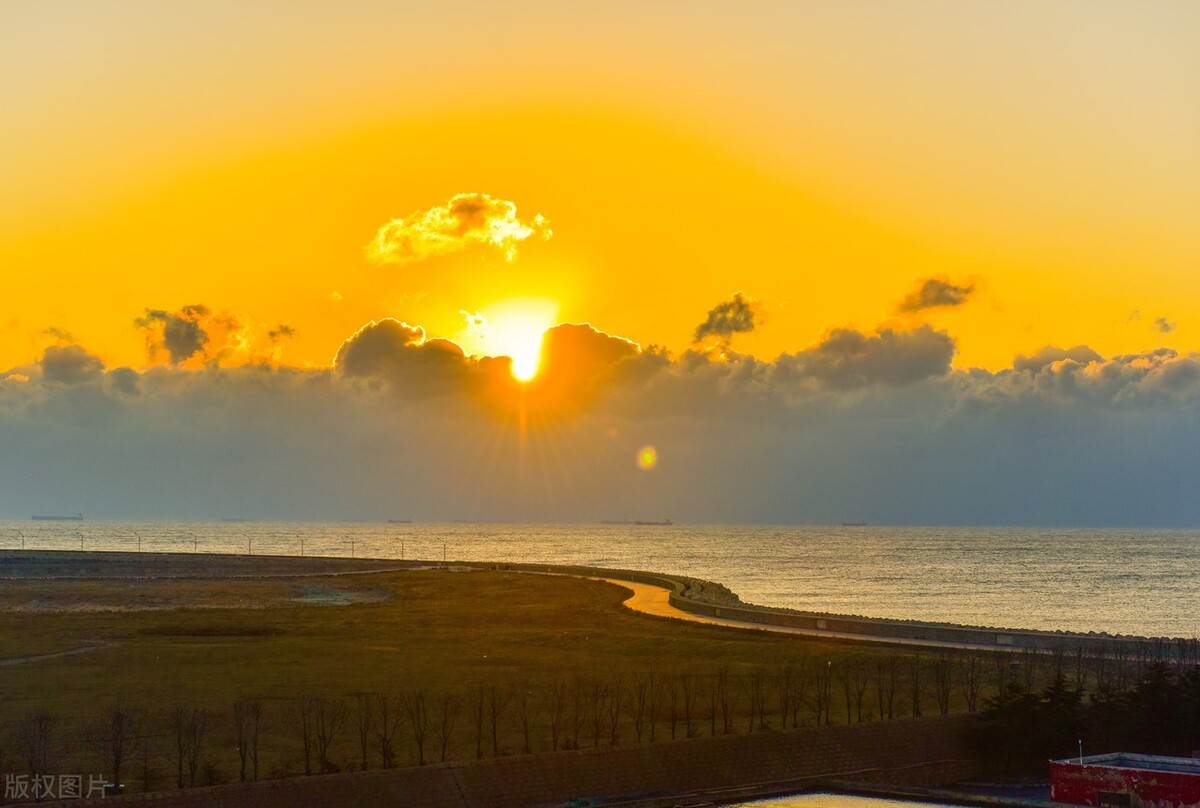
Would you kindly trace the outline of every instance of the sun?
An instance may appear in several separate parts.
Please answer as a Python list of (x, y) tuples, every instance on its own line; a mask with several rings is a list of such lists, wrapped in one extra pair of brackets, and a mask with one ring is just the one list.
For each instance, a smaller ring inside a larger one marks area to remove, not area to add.
[(522, 298), (503, 301), (486, 307), (478, 313), (468, 314), (468, 333), (477, 352), (492, 356), (507, 356), (511, 358), (511, 373), (521, 383), (530, 382), (537, 374), (540, 363), (543, 337), (546, 330), (554, 324), (558, 311), (558, 304), (551, 300)]

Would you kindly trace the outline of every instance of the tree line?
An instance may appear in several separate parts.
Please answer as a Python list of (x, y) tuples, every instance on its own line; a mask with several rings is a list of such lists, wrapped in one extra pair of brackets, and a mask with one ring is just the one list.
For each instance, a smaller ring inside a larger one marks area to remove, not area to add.
[(718, 665), (702, 671), (641, 670), (534, 680), (481, 682), (466, 688), (411, 687), (395, 691), (244, 697), (224, 706), (184, 699), (165, 707), (116, 703), (73, 728), (48, 709), (32, 709), (10, 722), (0, 747), (0, 771), (27, 771), (30, 776), (48, 774), (85, 759), (100, 767), (113, 783), (136, 782), (145, 790), (399, 766), (711, 736), (785, 731), (800, 727), (981, 711), (978, 741), (1014, 770), (1053, 753), (1069, 754), (1080, 733), (1094, 739), (1098, 749), (1127, 738), (1134, 751), (1182, 750), (1200, 737), (1200, 664), (1171, 644), (1152, 646), (1115, 643), (1038, 653), (1033, 651), (850, 652), (824, 659), (811, 655), (751, 669)]

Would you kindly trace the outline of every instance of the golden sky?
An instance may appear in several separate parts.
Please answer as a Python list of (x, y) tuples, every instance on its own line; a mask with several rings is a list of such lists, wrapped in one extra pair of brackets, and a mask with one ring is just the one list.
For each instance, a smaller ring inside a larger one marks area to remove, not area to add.
[[(762, 325), (733, 344), (764, 359), (811, 345), (831, 328), (930, 323), (956, 336), (956, 366), (998, 368), (1047, 344), (1087, 344), (1104, 355), (1159, 347), (1193, 349), (1200, 298), (1200, 6), (1189, 2), (785, 2), (432, 4), (259, 2), (96, 2), (82, 4), (6, 3), (0, 13), (0, 269), (0, 369), (28, 362), (64, 332), (112, 365), (146, 365), (145, 332), (134, 324), (146, 311), (201, 304), (238, 322), (255, 345), (286, 324), (295, 334), (272, 348), (291, 364), (327, 365), (343, 340), (369, 321), (393, 316), (474, 349), (465, 312), (503, 318), (507, 301), (522, 300), (553, 322), (591, 322), (611, 333), (681, 352), (711, 306), (739, 290), (760, 303)], [(371, 261), (367, 248), (385, 223), (435, 209), (465, 192), (512, 202), (520, 223), (544, 216), (545, 227), (510, 252), (478, 244), (398, 262)], [(966, 304), (904, 313), (899, 303), (929, 276), (973, 289)]]

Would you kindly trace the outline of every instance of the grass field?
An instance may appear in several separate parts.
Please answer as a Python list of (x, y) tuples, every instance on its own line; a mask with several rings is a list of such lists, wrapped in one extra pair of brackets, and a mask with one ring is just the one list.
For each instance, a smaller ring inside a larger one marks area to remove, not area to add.
[[(232, 706), (240, 699), (262, 699), (264, 714), (259, 776), (284, 776), (305, 771), (299, 704), (305, 696), (320, 698), (331, 709), (324, 768), (361, 767), (355, 693), (388, 695), (403, 718), (395, 739), (397, 764), (416, 761), (417, 734), (425, 733), (424, 759), (455, 758), (571, 746), (649, 740), (651, 722), (656, 739), (688, 734), (685, 712), (691, 714), (691, 733), (708, 734), (718, 678), (726, 676), (720, 731), (779, 730), (786, 710), (795, 722), (814, 723), (820, 698), (827, 700), (826, 720), (844, 721), (843, 697), (867, 703), (866, 718), (876, 716), (876, 697), (868, 688), (868, 669), (898, 653), (654, 618), (621, 607), (626, 591), (614, 585), (574, 578), (507, 572), (428, 569), (347, 576), (274, 579), (5, 581), (0, 596), (0, 674), (0, 719), (7, 726), (0, 771), (25, 771), (31, 717), (43, 712), (52, 718), (46, 765), (53, 771), (106, 771), (105, 729), (114, 705), (134, 713), (139, 741), (131, 744), (122, 778), (136, 789), (175, 786), (178, 738), (171, 716), (182, 708), (204, 710), (200, 772), (185, 778), (199, 782), (235, 780), (240, 776)], [(20, 657), (89, 647), (100, 647), (73, 655), (21, 662)], [(781, 683), (794, 667), (812, 679), (802, 686)], [(830, 672), (851, 665), (860, 673), (838, 685)], [(379, 766), (377, 716), (367, 763)], [(895, 693), (896, 714), (906, 714), (907, 695)], [(938, 709), (925, 692), (928, 713)], [(829, 676), (822, 696), (819, 676)]]

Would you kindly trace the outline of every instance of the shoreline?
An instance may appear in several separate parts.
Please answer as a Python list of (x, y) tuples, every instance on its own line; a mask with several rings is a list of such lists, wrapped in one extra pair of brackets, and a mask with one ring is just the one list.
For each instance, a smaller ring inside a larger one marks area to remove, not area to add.
[[(997, 651), (1060, 652), (1071, 648), (1095, 656), (1121, 647), (1132, 650), (1196, 643), (1195, 639), (988, 627), (792, 610), (744, 603), (731, 591), (719, 583), (668, 573), (555, 564), (413, 560), (231, 553), (141, 552), (98, 550), (5, 550), (0, 550), (0, 579), (46, 580), (258, 578), (275, 578), (365, 574), (420, 569), (493, 570), (561, 575), (608, 582), (633, 592), (623, 605), (642, 614), (738, 629), (772, 632), (817, 639), (922, 648)], [(89, 574), (15, 576), (4, 574), (12, 562), (62, 562), (61, 567), (80, 559), (136, 567), (153, 560), (160, 566), (185, 567), (200, 561), (209, 569), (117, 575)], [(262, 565), (294, 566), (299, 569), (265, 572), (245, 568)], [(231, 567), (226, 573), (213, 569), (214, 562)]]

